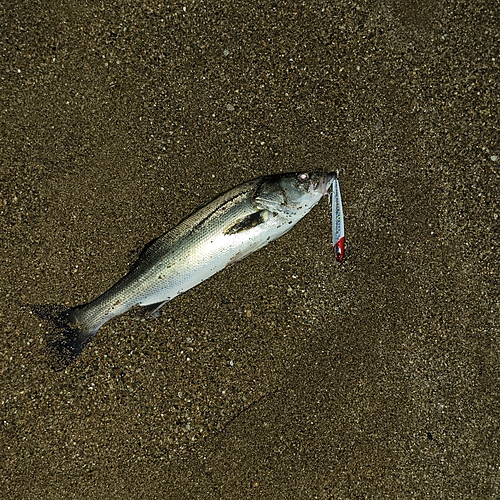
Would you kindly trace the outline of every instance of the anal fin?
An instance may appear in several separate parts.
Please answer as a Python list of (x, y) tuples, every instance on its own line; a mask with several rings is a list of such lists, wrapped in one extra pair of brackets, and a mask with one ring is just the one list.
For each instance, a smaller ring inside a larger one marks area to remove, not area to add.
[(170, 300), (166, 300), (158, 303), (150, 304), (143, 306), (146, 311), (149, 311), (152, 317), (156, 318), (160, 316), (159, 310)]

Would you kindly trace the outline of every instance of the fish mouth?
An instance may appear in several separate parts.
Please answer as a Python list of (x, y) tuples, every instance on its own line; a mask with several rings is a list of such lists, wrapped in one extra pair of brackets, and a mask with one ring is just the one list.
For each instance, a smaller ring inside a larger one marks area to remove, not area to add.
[(327, 194), (333, 182), (333, 180), (337, 178), (336, 172), (325, 172), (320, 174), (319, 175), (317, 181), (312, 187), (311, 185), (313, 191), (316, 191), (323, 195)]

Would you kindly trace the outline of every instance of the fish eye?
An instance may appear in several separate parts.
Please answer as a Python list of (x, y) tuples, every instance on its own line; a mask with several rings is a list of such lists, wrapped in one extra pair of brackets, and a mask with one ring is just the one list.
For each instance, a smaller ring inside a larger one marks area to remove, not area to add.
[(302, 173), (298, 175), (297, 178), (300, 182), (304, 182), (308, 180), (309, 178), (309, 174), (307, 173)]

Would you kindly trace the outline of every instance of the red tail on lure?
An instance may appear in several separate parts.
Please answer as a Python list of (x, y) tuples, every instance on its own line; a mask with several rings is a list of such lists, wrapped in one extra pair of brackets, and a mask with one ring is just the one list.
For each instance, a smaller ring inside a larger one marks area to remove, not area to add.
[(332, 186), (332, 244), (336, 260), (340, 263), (344, 260), (345, 253), (344, 218), (343, 211), (340, 188), (338, 179), (338, 175), (333, 181)]

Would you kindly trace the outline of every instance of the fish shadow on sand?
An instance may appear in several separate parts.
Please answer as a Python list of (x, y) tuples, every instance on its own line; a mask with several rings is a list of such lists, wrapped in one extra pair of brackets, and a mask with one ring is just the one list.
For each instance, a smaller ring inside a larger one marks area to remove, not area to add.
[[(32, 312), (49, 326), (49, 334), (47, 337), (47, 346), (49, 354), (49, 362), (52, 368), (56, 371), (61, 371), (68, 367), (80, 354), (92, 337), (87, 337), (83, 343), (78, 329), (71, 326), (71, 313), (72, 309), (68, 309), (61, 305), (49, 304), (36, 304), (29, 306)], [(160, 317), (164, 312), (159, 310), (156, 303), (151, 305), (136, 308), (143, 314), (148, 314), (154, 318)]]

